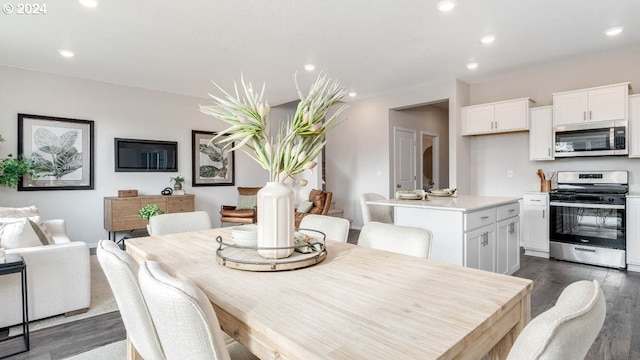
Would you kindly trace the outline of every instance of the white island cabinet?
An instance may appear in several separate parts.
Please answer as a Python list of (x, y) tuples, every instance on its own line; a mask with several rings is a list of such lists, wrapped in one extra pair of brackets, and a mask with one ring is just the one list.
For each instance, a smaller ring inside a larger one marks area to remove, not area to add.
[(430, 230), (433, 235), (431, 253), (431, 260), (507, 274), (511, 274), (519, 269), (519, 208), (519, 198), (472, 196), (459, 195), (455, 197), (441, 198), (431, 197), (427, 200), (401, 200), (397, 199), (374, 201), (368, 203), (395, 207), (394, 220), (397, 225), (420, 227)]

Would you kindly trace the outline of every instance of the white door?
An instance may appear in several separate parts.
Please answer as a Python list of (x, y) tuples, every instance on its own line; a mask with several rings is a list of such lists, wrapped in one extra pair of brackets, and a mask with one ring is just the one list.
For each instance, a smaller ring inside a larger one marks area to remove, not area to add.
[(401, 190), (412, 190), (416, 189), (416, 131), (407, 129), (394, 128), (394, 176), (396, 191)]

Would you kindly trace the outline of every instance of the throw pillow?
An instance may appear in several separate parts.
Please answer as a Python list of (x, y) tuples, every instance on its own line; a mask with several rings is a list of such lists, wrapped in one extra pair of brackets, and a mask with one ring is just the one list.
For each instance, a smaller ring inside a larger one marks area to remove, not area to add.
[(313, 207), (313, 203), (312, 202), (307, 200), (303, 200), (300, 204), (297, 209), (297, 212), (304, 213), (308, 213), (311, 209)]
[(238, 198), (238, 202), (236, 208), (237, 210), (246, 209), (252, 209), (256, 206), (257, 202), (257, 195), (239, 195)]
[(29, 218), (29, 223), (34, 231), (38, 237), (42, 245), (46, 245), (53, 244), (53, 242), (50, 242), (49, 239), (37, 223), (30, 219)]
[(0, 246), (9, 249), (25, 248), (30, 247), (40, 246), (44, 245), (40, 241), (37, 235), (30, 224), (28, 219), (23, 218), (21, 219), (17, 219), (15, 222), (5, 223), (0, 232)]

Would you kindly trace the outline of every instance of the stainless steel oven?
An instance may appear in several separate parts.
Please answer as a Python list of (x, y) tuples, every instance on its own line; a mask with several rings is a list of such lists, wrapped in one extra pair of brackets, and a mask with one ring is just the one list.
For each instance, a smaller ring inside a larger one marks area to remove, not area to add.
[(550, 257), (558, 259), (618, 268), (626, 268), (626, 211), (625, 206), (628, 189), (628, 171), (604, 171), (602, 172), (558, 172), (558, 188), (550, 193)]

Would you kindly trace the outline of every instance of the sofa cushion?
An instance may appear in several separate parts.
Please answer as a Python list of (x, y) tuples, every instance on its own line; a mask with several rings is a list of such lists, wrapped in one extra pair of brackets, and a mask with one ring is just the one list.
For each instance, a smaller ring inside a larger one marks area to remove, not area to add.
[(0, 218), (21, 218), (37, 216), (39, 215), (38, 209), (34, 206), (30, 206), (28, 207), (22, 207), (18, 208), (14, 207), (0, 207)]
[(9, 222), (3, 222), (0, 231), (0, 247), (8, 249), (15, 249), (39, 246), (43, 245), (38, 236), (35, 232), (29, 220), (25, 218), (19, 218)]

